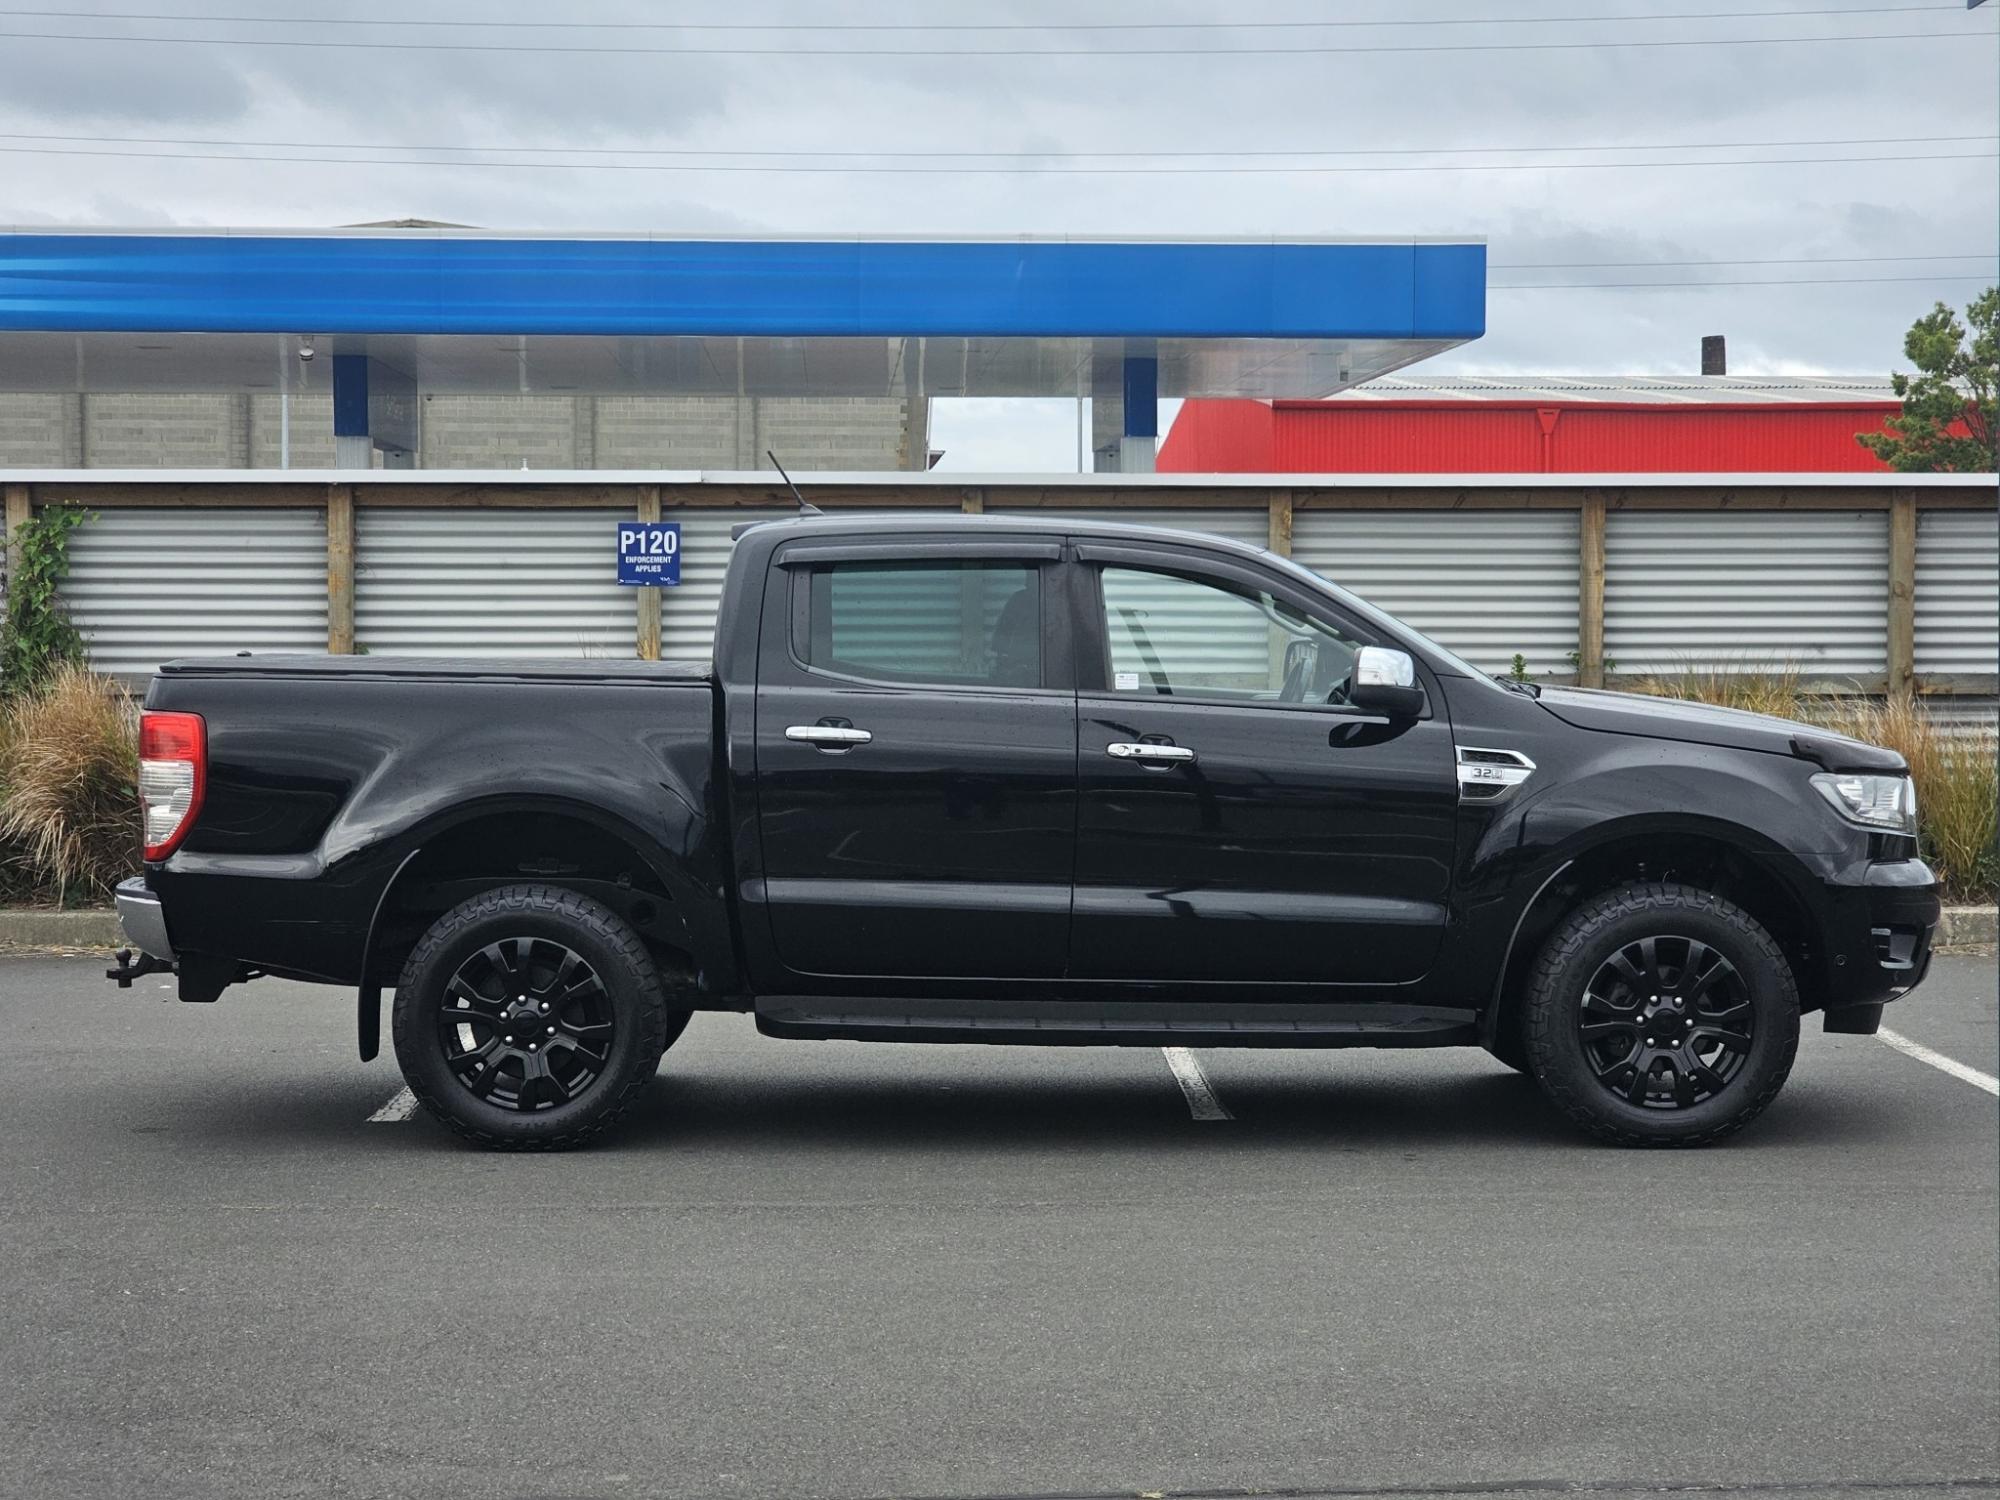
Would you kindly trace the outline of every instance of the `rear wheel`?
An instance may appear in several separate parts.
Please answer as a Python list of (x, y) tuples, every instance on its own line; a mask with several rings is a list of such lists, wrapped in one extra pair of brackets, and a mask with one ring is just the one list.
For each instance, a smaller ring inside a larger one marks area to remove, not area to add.
[(604, 906), (558, 886), (518, 885), (481, 893), (440, 918), (413, 949), (398, 983), (393, 1018), (396, 1055), (411, 1090), (430, 1112), (466, 1139), (499, 1149), (562, 1149), (582, 1144), (611, 1126), (629, 1109), (655, 1072), (664, 1049), (686, 1024), (687, 1012), (672, 1010), (651, 956), (629, 926)]
[(1770, 1104), (1791, 1070), (1799, 1034), (1799, 1005), (1791, 967), (1769, 934), (1743, 910), (1709, 892), (1665, 882), (1624, 886), (1584, 904), (1559, 926), (1535, 963), (1524, 999), (1521, 1034), (1530, 1069), (1552, 1101), (1577, 1124), (1604, 1140), (1631, 1146), (1704, 1145), (1722, 1139), (1745, 1126)]

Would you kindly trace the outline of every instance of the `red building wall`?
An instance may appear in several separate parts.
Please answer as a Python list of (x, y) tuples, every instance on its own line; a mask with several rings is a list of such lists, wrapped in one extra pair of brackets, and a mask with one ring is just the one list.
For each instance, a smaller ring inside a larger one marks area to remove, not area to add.
[(1473, 473), (1478, 472), (1881, 472), (1886, 467), (1856, 441), (1856, 433), (1881, 431), (1898, 403), (1862, 401), (1674, 404), (1600, 401), (1545, 403), (1489, 400), (1276, 402), (1188, 400), (1163, 443), (1156, 466), (1163, 472)]

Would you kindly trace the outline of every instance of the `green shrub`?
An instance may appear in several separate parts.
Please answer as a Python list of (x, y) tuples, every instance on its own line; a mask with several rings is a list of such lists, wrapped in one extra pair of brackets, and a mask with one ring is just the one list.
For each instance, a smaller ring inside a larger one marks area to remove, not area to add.
[(75, 509), (56, 507), (17, 525), (7, 542), (10, 550), (5, 620), (0, 626), (0, 696), (11, 698), (33, 692), (61, 668), (82, 666), (87, 660), (86, 645), (64, 610), (57, 591), (69, 572), (68, 533), (90, 517)]
[(136, 713), (131, 698), (116, 684), (76, 666), (63, 666), (48, 676), (38, 690), (11, 701), (0, 724), (0, 848), (7, 848), (13, 893), (61, 903), (104, 900), (117, 882), (139, 866), (141, 829), (137, 794)]

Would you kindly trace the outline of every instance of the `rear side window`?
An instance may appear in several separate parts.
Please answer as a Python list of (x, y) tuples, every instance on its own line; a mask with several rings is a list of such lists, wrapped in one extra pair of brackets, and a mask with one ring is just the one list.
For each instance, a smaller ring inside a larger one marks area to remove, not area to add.
[(811, 573), (806, 665), (821, 671), (885, 682), (1029, 688), (1043, 683), (1040, 569), (1028, 563), (926, 560), (910, 562), (839, 562), (816, 568)]

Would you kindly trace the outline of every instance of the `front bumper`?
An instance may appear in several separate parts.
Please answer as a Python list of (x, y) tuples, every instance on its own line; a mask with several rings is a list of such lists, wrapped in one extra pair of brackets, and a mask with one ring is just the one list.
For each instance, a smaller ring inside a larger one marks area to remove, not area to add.
[(160, 901), (157, 895), (148, 888), (143, 877), (133, 877), (121, 882), (115, 892), (116, 908), (123, 932), (132, 946), (160, 961), (170, 964), (175, 961), (175, 954), (168, 936)]
[(1883, 1005), (1911, 991), (1926, 975), (1942, 910), (1936, 876), (1922, 860), (1873, 861), (1859, 871), (1859, 882), (1828, 885), (1833, 908), (1827, 933), (1830, 964), (1823, 1006), (1828, 1031), (1873, 1033)]

